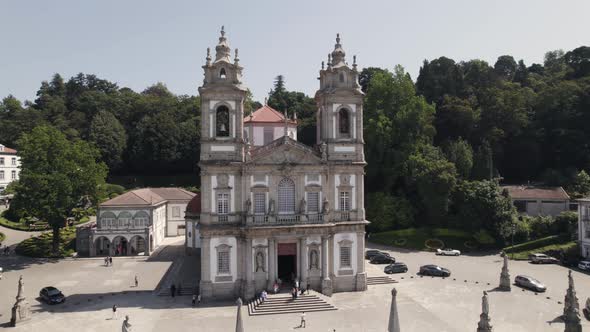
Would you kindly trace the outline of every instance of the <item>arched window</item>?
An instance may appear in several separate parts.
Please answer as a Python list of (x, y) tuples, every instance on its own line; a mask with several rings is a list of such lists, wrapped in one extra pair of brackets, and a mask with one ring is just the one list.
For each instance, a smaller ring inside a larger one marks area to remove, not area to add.
[(349, 135), (350, 133), (350, 118), (348, 110), (343, 108), (339, 112), (339, 133), (343, 135)]
[(100, 215), (100, 217), (99, 228), (108, 229), (116, 226), (114, 224), (116, 217), (114, 213), (110, 212), (106, 212)]
[(343, 83), (344, 83), (345, 80), (344, 75), (343, 73), (340, 73), (339, 78), (340, 82)]
[(227, 75), (226, 74), (225, 68), (221, 68), (220, 73), (219, 71), (219, 76), (221, 79), (225, 79)]
[(216, 115), (216, 136), (221, 137), (228, 137), (229, 135), (229, 127), (230, 123), (229, 118), (229, 109), (225, 106), (221, 106), (217, 108)]
[(295, 213), (295, 187), (294, 183), (291, 179), (285, 178), (279, 182), (278, 189), (278, 212), (284, 214), (291, 214)]
[(149, 223), (149, 215), (144, 211), (138, 211), (134, 216), (133, 218), (135, 227), (140, 228), (147, 227)]
[(131, 222), (132, 216), (130, 212), (124, 211), (125, 212), (121, 212), (118, 217), (118, 226), (122, 228), (125, 228), (131, 226)]

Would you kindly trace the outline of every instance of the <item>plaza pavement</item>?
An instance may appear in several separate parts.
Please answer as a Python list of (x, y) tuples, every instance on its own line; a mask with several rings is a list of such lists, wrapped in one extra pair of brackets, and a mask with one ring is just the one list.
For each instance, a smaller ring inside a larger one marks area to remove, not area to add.
[[(490, 312), (494, 332), (544, 331), (563, 331), (564, 325), (556, 320), (563, 312), (563, 301), (567, 285), (567, 268), (555, 265), (533, 265), (526, 262), (509, 262), (511, 280), (518, 274), (527, 274), (539, 279), (549, 287), (546, 293), (537, 295), (514, 286), (512, 292), (506, 293), (492, 290), (498, 285), (502, 259), (496, 254), (454, 257), (442, 257), (426, 252), (403, 252), (390, 250), (390, 254), (409, 265), (409, 273), (392, 275), (400, 283), (370, 286), (367, 292), (336, 293), (329, 299), (339, 310), (307, 313), (307, 331), (356, 331), (386, 331), (387, 327), (392, 286), (398, 289), (398, 309), (402, 331), (439, 332), (475, 331), (481, 310), (481, 298), (483, 290), (489, 290)], [(77, 261), (69, 260), (32, 267), (21, 271), (8, 272), (9, 277), (1, 282), (0, 289), (3, 321), (7, 320), (5, 305), (14, 301), (18, 274), (24, 274), (28, 299), (36, 312), (31, 321), (18, 327), (13, 331), (120, 331), (123, 317), (129, 314), (134, 331), (234, 331), (236, 310), (232, 302), (203, 304), (200, 308), (190, 308), (190, 297), (159, 297), (147, 292), (129, 292), (133, 273), (140, 270), (146, 281), (140, 283), (139, 290), (148, 290), (154, 286), (166, 267), (140, 259), (116, 259), (114, 268), (105, 268), (91, 260)], [(244, 306), (243, 313), (245, 331), (299, 331), (299, 314), (261, 316), (249, 316)], [(77, 295), (76, 300), (68, 298), (67, 306), (39, 306), (34, 298), (38, 288), (30, 284), (44, 284), (34, 279), (61, 280), (65, 293)], [(415, 274), (420, 265), (434, 262), (452, 270), (451, 278), (421, 278)], [(579, 301), (582, 307), (590, 293), (590, 276), (579, 272), (573, 272)], [(383, 265), (367, 265), (368, 276), (382, 276)], [(120, 307), (119, 320), (111, 320), (111, 307), (114, 303)], [(583, 329), (590, 329), (590, 323), (582, 318)], [(93, 300), (87, 301), (86, 296), (93, 296)]]

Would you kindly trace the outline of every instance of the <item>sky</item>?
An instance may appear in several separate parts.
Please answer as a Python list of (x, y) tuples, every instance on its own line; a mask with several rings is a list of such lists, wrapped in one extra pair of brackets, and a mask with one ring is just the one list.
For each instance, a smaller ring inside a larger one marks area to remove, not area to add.
[(378, 67), (392, 69), (399, 63), (416, 79), (422, 62), (444, 56), (460, 61), (482, 59), (493, 65), (498, 56), (508, 54), (527, 63), (542, 63), (545, 52), (558, 49), (568, 51), (583, 45), (590, 45), (590, 0), (551, 1), (541, 0), (447, 0), (415, 1), (373, 0), (355, 1), (295, 0), (246, 1), (116, 0), (87, 1), (71, 0), (0, 0), (0, 98), (11, 94), (21, 100), (33, 100), (42, 80), (51, 80), (54, 73), (60, 73), (66, 80), (80, 72), (95, 75), (139, 92), (158, 82), (164, 83), (173, 93), (195, 95), (202, 80), (207, 46), (214, 50), (218, 40), (220, 27), (224, 24), (230, 47), (239, 49), (240, 63), (244, 68), (244, 82), (258, 101), (263, 101), (272, 87), (274, 79), (279, 74), (284, 75), (287, 89), (313, 95), (318, 87), (317, 77), (321, 64), (334, 47), (336, 33), (340, 33), (349, 64), (356, 53), (359, 67)]

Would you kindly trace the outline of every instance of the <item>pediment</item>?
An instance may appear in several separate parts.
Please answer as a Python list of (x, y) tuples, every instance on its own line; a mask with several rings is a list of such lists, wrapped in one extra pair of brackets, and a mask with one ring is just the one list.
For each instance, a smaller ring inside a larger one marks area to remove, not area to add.
[(258, 148), (259, 151), (255, 151), (252, 157), (248, 163), (253, 164), (273, 164), (277, 165), (286, 164), (290, 164), (294, 165), (299, 164), (320, 164), (322, 161), (317, 151), (301, 143), (288, 138), (283, 138), (278, 142), (274, 142), (266, 146)]

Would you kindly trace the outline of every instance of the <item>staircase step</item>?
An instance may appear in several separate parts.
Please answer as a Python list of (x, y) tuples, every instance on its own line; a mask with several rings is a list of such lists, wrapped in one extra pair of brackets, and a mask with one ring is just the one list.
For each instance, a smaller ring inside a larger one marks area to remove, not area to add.
[[(295, 314), (303, 312), (300, 310), (295, 310), (293, 311), (272, 312), (257, 312), (257, 311), (250, 313), (250, 316), (271, 315), (282, 314)], [(329, 308), (312, 308), (304, 310), (306, 312), (313, 312), (330, 311), (337, 310), (337, 308), (333, 307)]]
[(368, 277), (367, 280), (367, 285), (373, 285), (390, 284), (397, 283), (399, 282), (395, 280), (388, 276), (380, 276), (376, 277)]

